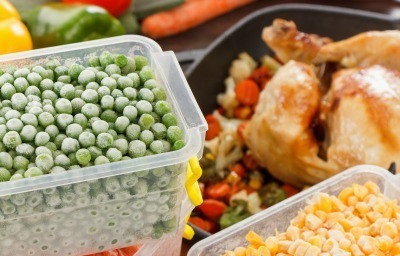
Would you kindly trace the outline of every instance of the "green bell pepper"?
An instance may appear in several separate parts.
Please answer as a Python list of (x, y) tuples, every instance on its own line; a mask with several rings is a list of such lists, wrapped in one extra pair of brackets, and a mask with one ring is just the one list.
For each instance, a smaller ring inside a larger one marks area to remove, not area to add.
[(105, 10), (97, 6), (83, 5), (74, 5), (58, 3), (40, 6), (28, 12), (23, 15), (23, 20), (27, 26), (31, 34), (34, 46), (36, 48), (46, 47), (73, 43), (121, 35), (125, 34), (125, 29), (117, 19), (112, 16)]

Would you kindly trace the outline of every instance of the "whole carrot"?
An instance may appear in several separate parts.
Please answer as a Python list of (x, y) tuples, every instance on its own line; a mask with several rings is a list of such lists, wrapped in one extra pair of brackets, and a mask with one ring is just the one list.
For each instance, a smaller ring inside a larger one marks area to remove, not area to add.
[(175, 8), (174, 9), (158, 13), (151, 15), (145, 18), (142, 23), (142, 30), (145, 35), (154, 38), (160, 38), (176, 34), (185, 31), (216, 17), (239, 7), (255, 1), (256, 0), (190, 0)]

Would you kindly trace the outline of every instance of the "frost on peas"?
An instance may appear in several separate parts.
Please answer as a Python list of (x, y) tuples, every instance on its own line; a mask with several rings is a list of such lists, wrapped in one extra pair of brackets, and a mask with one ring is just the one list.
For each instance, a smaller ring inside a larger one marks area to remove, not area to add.
[(1, 103), (1, 108), (7, 107), (11, 108), (12, 106), (11, 100), (2, 100)]
[(166, 114), (171, 112), (171, 106), (168, 102), (164, 101), (161, 100), (156, 103), (154, 107), (155, 112), (159, 115), (162, 116)]
[(138, 114), (138, 112), (136, 108), (137, 107), (132, 106), (128, 105), (130, 106), (126, 106), (123, 111), (123, 116), (128, 118), (129, 121), (132, 122), (135, 120)]
[(85, 68), (81, 65), (75, 63), (71, 65), (68, 70), (68, 74), (72, 79), (73, 80), (77, 80), (79, 75), (84, 69)]
[(99, 56), (92, 56), (88, 59), (87, 63), (89, 67), (96, 67), (102, 65), (100, 64), (100, 60)]
[(71, 100), (74, 98), (75, 94), (75, 89), (73, 85), (71, 84), (64, 84), (60, 91), (60, 96), (66, 99)]
[(35, 145), (38, 146), (43, 146), (47, 144), (50, 140), (50, 135), (45, 132), (38, 132), (35, 137)]
[(53, 124), (55, 120), (53, 115), (47, 112), (42, 112), (38, 117), (38, 121), (41, 126), (45, 128), (46, 127)]
[(139, 138), (141, 130), (140, 126), (136, 124), (132, 124), (128, 126), (126, 130), (126, 136), (130, 141), (135, 140), (137, 140)]
[(135, 88), (129, 87), (124, 89), (123, 90), (123, 96), (124, 96), (130, 100), (131, 100), (131, 101), (136, 99), (137, 95), (137, 90)]
[(154, 90), (152, 89), (157, 88), (159, 87), (159, 84), (157, 80), (153, 79), (151, 79), (147, 80), (144, 84), (144, 87), (150, 90)]
[(59, 66), (61, 66), (61, 63), (56, 59), (52, 59), (48, 61), (45, 65), (46, 69), (54, 70)]
[(29, 86), (29, 84), (27, 80), (25, 80), (27, 79), (23, 77), (19, 77), (17, 78), (16, 78), (14, 82), (14, 86), (17, 92), (22, 93), (26, 91)]
[(2, 98), (5, 99), (10, 100), (12, 96), (16, 93), (16, 90), (12, 84), (8, 83), (7, 83), (3, 85), (0, 90)]
[(133, 58), (128, 57), (127, 60), (127, 64), (123, 67), (121, 69), (122, 74), (127, 74), (135, 71), (136, 70), (136, 66), (135, 62)]
[(48, 135), (49, 133), (50, 139), (51, 141), (55, 141), (54, 140), (59, 133), (59, 130), (57, 126), (52, 124), (53, 125), (50, 125), (45, 128), (45, 131)]
[(26, 78), (27, 76), (30, 72), (31, 71), (27, 68), (23, 68), (16, 70), (13, 75), (14, 75), (15, 78)]
[(61, 150), (66, 154), (72, 153), (76, 152), (79, 148), (79, 144), (77, 140), (72, 138), (68, 138), (67, 136), (62, 142), (61, 146)]
[(118, 139), (118, 135), (116, 131), (111, 129), (110, 129), (106, 132), (112, 136), (114, 140)]
[(0, 152), (0, 167), (3, 167), (9, 170), (11, 170), (13, 166), (13, 159), (9, 153), (5, 152)]
[(123, 92), (122, 91), (118, 89), (114, 89), (111, 93), (111, 96), (115, 98), (115, 99), (123, 96)]
[(54, 82), (50, 79), (47, 78), (47, 79), (42, 80), (39, 85), (39, 88), (42, 92), (46, 90), (53, 90), (54, 88)]
[(4, 117), (0, 117), (0, 123), (1, 125), (6, 124), (6, 119)]
[(120, 67), (119, 67), (115, 64), (111, 64), (109, 65), (105, 68), (105, 72), (110, 76), (114, 74), (116, 74), (121, 75), (121, 71)]
[(96, 75), (94, 71), (87, 69), (81, 72), (78, 77), (78, 83), (79, 83), (85, 86), (89, 83), (95, 81)]
[(117, 88), (117, 81), (116, 83), (115, 79), (109, 77), (105, 77), (101, 82), (102, 87), (103, 86), (106, 86), (111, 91), (112, 91)]
[(35, 151), (34, 147), (29, 144), (25, 143), (23, 143), (16, 147), (17, 156), (18, 155), (26, 157), (24, 158), (30, 159), (33, 155)]
[(154, 136), (152, 132), (148, 130), (143, 130), (140, 135), (139, 138), (139, 139), (145, 143), (147, 147), (154, 141)]
[(108, 74), (103, 71), (100, 71), (96, 73), (96, 82), (99, 84), (101, 84), (101, 82), (104, 78), (109, 77)]
[(126, 155), (128, 152), (128, 142), (127, 140), (123, 138), (118, 138), (120, 139), (115, 140), (113, 144), (113, 148), (114, 147), (119, 150), (122, 154), (122, 155)]
[(74, 98), (71, 102), (72, 109), (72, 113), (76, 114), (80, 113), (82, 108), (85, 104), (85, 101), (80, 98)]
[(13, 119), (17, 118), (17, 119), (21, 117), (20, 111), (19, 113), (17, 110), (11, 109), (5, 113), (4, 117), (7, 121)]
[(101, 99), (101, 106), (103, 110), (109, 109), (113, 109), (114, 105), (114, 98), (112, 96), (108, 95), (104, 95)]
[(88, 124), (88, 120), (85, 115), (84, 115), (80, 113), (79, 113), (75, 115), (73, 119), (73, 122), (78, 124), (84, 129), (86, 129)]
[(151, 128), (151, 127), (155, 122), (154, 117), (149, 114), (142, 114), (139, 119), (138, 123), (140, 127), (144, 130), (147, 130)]
[(122, 90), (126, 88), (130, 88), (133, 87), (133, 82), (129, 77), (121, 76), (117, 81), (118, 89)]
[(2, 140), (5, 135), (7, 132), (7, 126), (5, 125), (0, 125), (0, 139)]
[(9, 131), (13, 131), (20, 132), (24, 126), (21, 120), (17, 119), (18, 118), (14, 118), (9, 120), (8, 120), (6, 124), (7, 128)]
[(114, 123), (118, 117), (117, 113), (115, 111), (111, 110), (106, 110), (104, 111), (103, 111), (100, 117), (103, 120), (107, 122), (111, 122)]
[(145, 155), (146, 151), (146, 147), (145, 143), (139, 140), (134, 140), (129, 143), (129, 156), (133, 158), (141, 157)]
[[(13, 160), (13, 168), (17, 170), (25, 170), (29, 167), (27, 167), (30, 161), (26, 158), (22, 156), (16, 156)], [(0, 159), (2, 159), (1, 156)]]
[(76, 139), (78, 139), (79, 136), (83, 131), (82, 127), (79, 124), (73, 123), (69, 125), (68, 125), (66, 129), (66, 135), (69, 137)]
[(51, 174), (56, 174), (66, 172), (66, 169), (62, 167), (58, 166), (54, 166), (54, 168), (53, 166), (49, 172)]
[(108, 95), (112, 94), (111, 93), (110, 89), (108, 87), (104, 86), (100, 86), (98, 90), (97, 91), (100, 98), (101, 100), (104, 96)]
[(60, 78), (59, 77), (68, 75), (68, 68), (65, 66), (59, 66), (55, 68), (54, 71), (56, 78)]
[(87, 89), (82, 93), (81, 98), (87, 103), (97, 103), (98, 101), (98, 94), (95, 90), (91, 89)]
[(87, 132), (83, 132), (79, 135), (78, 140), (79, 142), (82, 147), (87, 148), (96, 144), (96, 138), (94, 134)]
[(62, 143), (67, 136), (66, 135), (61, 133), (62, 134), (58, 134), (54, 140), (54, 142), (58, 149), (61, 149)]
[(34, 114), (26, 113), (21, 116), (21, 121), (26, 125), (31, 125), (36, 127), (38, 125), (38, 121), (36, 116)]
[(42, 77), (37, 73), (34, 72), (30, 73), (27, 77), (27, 81), (28, 81), (30, 85), (38, 86), (42, 80)]
[(86, 89), (92, 89), (96, 91), (98, 90), (100, 86), (99, 85), (97, 82), (91, 82), (86, 85)]
[(69, 114), (59, 114), (56, 118), (56, 122), (59, 129), (61, 130), (65, 130), (69, 124), (71, 124), (73, 121), (73, 116)]
[(44, 146), (40, 146), (35, 149), (35, 154), (38, 155), (43, 154), (47, 154), (51, 156), (52, 156), (52, 154), (51, 150)]
[(95, 135), (99, 135), (100, 133), (104, 133), (108, 131), (109, 127), (109, 125), (106, 121), (102, 120), (97, 120), (93, 122), (92, 128), (93, 132)]
[(40, 89), (38, 87), (34, 86), (30, 86), (25, 90), (24, 94), (26, 94), (24, 95), (28, 97), (30, 95), (34, 95), (40, 97), (41, 95)]
[(40, 75), (43, 79), (47, 77), (47, 73), (45, 69), (46, 68), (44, 68), (41, 66), (34, 66), (31, 71)]
[(128, 118), (124, 116), (119, 116), (121, 117), (118, 117), (115, 123), (115, 128), (116, 132), (120, 133), (124, 133), (129, 125), (130, 123), (129, 119)]
[(145, 88), (141, 88), (143, 89), (140, 89), (138, 93), (138, 97), (140, 100), (144, 100), (150, 102), (150, 103), (154, 101), (154, 96), (153, 92), (149, 89)]
[(100, 54), (99, 59), (100, 63), (103, 68), (104, 68), (109, 65), (113, 63), (114, 63), (114, 59), (112, 54), (108, 51), (104, 51)]
[(96, 159), (97, 157), (102, 155), (102, 150), (99, 148), (95, 146), (92, 146), (88, 148), (89, 151), (91, 155), (91, 159)]
[(166, 113), (168, 114), (163, 115), (162, 120), (162, 122), (167, 128), (171, 126), (177, 126), (178, 123), (177, 119), (175, 115), (171, 113)]
[(16, 149), (16, 147), (22, 143), (19, 133), (15, 131), (10, 131), (6, 133), (3, 138), (3, 143), (7, 149), (11, 149), (12, 150)]
[(173, 144), (175, 142), (179, 140), (182, 140), (182, 130), (177, 126), (169, 126), (167, 130), (167, 138), (169, 142)]
[(62, 82), (63, 84), (67, 84), (71, 83), (71, 77), (67, 75), (63, 75), (63, 76), (58, 77), (57, 82)]
[(24, 177), (26, 178), (29, 178), (43, 175), (44, 174), (42, 170), (40, 168), (36, 167), (30, 167), (32, 168), (28, 168), (28, 170), (24, 173)]
[(151, 113), (153, 109), (153, 106), (148, 101), (144, 100), (141, 100), (137, 102), (136, 106), (135, 106), (137, 110), (139, 115), (141, 115), (147, 113)]
[(144, 85), (144, 84), (147, 80), (154, 79), (155, 77), (153, 72), (151, 68), (150, 67), (148, 68), (144, 68), (139, 72), (139, 76), (141, 84)]
[(22, 129), (20, 133), (21, 140), (24, 142), (33, 142), (37, 133), (37, 129), (34, 126), (30, 125), (25, 125)]
[(81, 110), (82, 114), (84, 114), (87, 118), (98, 117), (100, 113), (99, 109), (95, 104), (91, 103), (88, 103), (84, 105)]
[(102, 120), (98, 117), (93, 117), (89, 119), (88, 122), (88, 127), (89, 129), (92, 128), (94, 122), (100, 120)]
[(105, 156), (100, 155), (100, 156), (97, 157), (94, 162), (94, 165), (100, 165), (108, 163), (110, 163), (110, 160)]
[(53, 152), (57, 150), (57, 146), (53, 142), (49, 141), (50, 142), (46, 143), (45, 147), (49, 149)]
[(116, 162), (121, 160), (122, 156), (122, 154), (118, 149), (114, 148), (109, 148), (106, 153), (106, 157), (111, 161), (109, 162)]
[(45, 100), (52, 100), (50, 101), (55, 102), (58, 98), (57, 94), (54, 91), (50, 90), (45, 90), (42, 94), (42, 98), (43, 102)]
[(115, 104), (114, 108), (117, 112), (122, 113), (125, 107), (128, 106), (130, 102), (128, 98), (124, 97), (118, 97), (120, 98), (116, 98), (115, 103)]
[(71, 163), (69, 158), (64, 154), (61, 154), (56, 157), (55, 158), (54, 160), (55, 166), (60, 166), (66, 169), (69, 168)]
[(85, 149), (79, 149), (76, 153), (76, 158), (79, 164), (85, 166), (90, 162), (91, 158), (91, 154), (90, 154), (89, 150)]
[(136, 88), (140, 87), (140, 79), (138, 74), (136, 73), (131, 73), (126, 76), (131, 79), (133, 83), (133, 87)]
[(96, 146), (100, 148), (101, 149), (106, 149), (112, 146), (114, 140), (112, 135), (111, 135), (107, 133), (101, 133), (97, 136), (96, 141)]
[(139, 55), (136, 55), (135, 57), (134, 55), (134, 59), (136, 64), (136, 68), (137, 70), (141, 70), (144, 67), (149, 65), (149, 62), (147, 58), (143, 56)]
[(153, 133), (156, 139), (164, 139), (166, 137), (167, 129), (165, 125), (161, 123), (154, 123), (156, 124), (152, 125), (151, 130)]
[(36, 157), (35, 162), (36, 166), (45, 173), (49, 172), (52, 167), (54, 166), (54, 162), (52, 156), (51, 156), (47, 154), (41, 154)]
[(11, 175), (10, 171), (4, 168), (0, 167), (0, 182), (9, 181), (11, 177)]
[(67, 99), (61, 98), (57, 100), (55, 104), (55, 109), (57, 112), (58, 113), (72, 114), (72, 105), (70, 101)]

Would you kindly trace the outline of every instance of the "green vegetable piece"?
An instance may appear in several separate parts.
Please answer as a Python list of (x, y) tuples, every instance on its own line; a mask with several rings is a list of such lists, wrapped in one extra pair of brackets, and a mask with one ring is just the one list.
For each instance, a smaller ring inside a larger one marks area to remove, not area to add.
[(137, 111), (136, 107), (132, 106), (126, 106), (123, 111), (123, 116), (127, 118), (128, 118), (129, 121), (132, 122), (136, 119), (138, 115), (138, 111)]
[(119, 133), (125, 133), (125, 132), (127, 128), (130, 124), (130, 120), (126, 117), (125, 116), (122, 116), (118, 117), (115, 123), (115, 130)]
[(44, 112), (42, 113), (38, 116), (38, 118), (39, 123), (42, 127), (46, 127), (50, 125), (54, 124), (55, 120), (52, 114), (51, 114), (47, 112)]
[(48, 100), (52, 100), (50, 101), (55, 102), (58, 98), (57, 94), (53, 91), (49, 90), (45, 90), (42, 94), (42, 99), (43, 101)]
[(63, 140), (61, 146), (61, 150), (65, 153), (63, 154), (68, 154), (76, 152), (79, 148), (79, 144), (77, 140), (72, 138), (68, 138), (68, 137)]
[[(27, 68), (23, 68), (16, 70), (14, 73), (14, 77), (17, 78), (26, 78), (27, 76), (30, 72), (31, 71)], [(1, 77), (1, 73), (0, 75)]]
[(43, 92), (47, 90), (53, 90), (54, 88), (54, 83), (51, 79), (45, 78), (47, 79), (42, 80), (39, 85), (39, 89)]
[(154, 141), (154, 136), (152, 132), (148, 130), (143, 130), (140, 135), (139, 138), (141, 141), (145, 143), (147, 147)]
[(139, 55), (135, 55), (137, 56), (134, 56), (134, 58), (136, 66), (136, 70), (137, 70), (141, 71), (144, 66), (148, 66), (149, 64), (149, 62), (147, 58), (143, 56)]
[(55, 166), (48, 172), (51, 174), (55, 174), (62, 173), (66, 172), (66, 169), (60, 166)]
[(95, 146), (90, 146), (88, 149), (91, 154), (91, 159), (95, 159), (99, 156), (102, 155), (102, 150)]
[(105, 69), (105, 74), (106, 72), (109, 76), (113, 76), (111, 75), (116, 74), (121, 75), (121, 69), (115, 64), (112, 64), (108, 65)]
[[(54, 166), (54, 162), (52, 156), (47, 154), (41, 154), (36, 157), (35, 162), (36, 166), (44, 173), (48, 173), (53, 166)], [(27, 172), (29, 170), (28, 168)]]
[(73, 80), (77, 80), (80, 74), (84, 69), (85, 68), (81, 65), (75, 63), (71, 65), (68, 70), (68, 74), (72, 79)]
[(30, 85), (39, 86), (39, 85), (42, 80), (42, 77), (37, 73), (34, 72), (30, 73), (27, 77), (27, 81), (28, 81)]
[[(0, 182), (9, 181), (11, 177), (11, 175), (10, 171), (4, 168), (0, 167)], [(7, 212), (4, 212), (4, 209), (2, 209), (3, 213), (5, 213)]]
[(107, 133), (101, 133), (97, 136), (96, 141), (96, 146), (100, 148), (101, 149), (106, 149), (111, 147), (113, 143), (114, 139), (113, 139), (112, 135), (111, 135)]
[(128, 74), (135, 71), (136, 70), (136, 66), (135, 62), (133, 58), (128, 57), (127, 60), (127, 64), (123, 67), (121, 69), (122, 74)]
[(69, 158), (64, 154), (62, 154), (58, 155), (55, 159), (54, 162), (56, 166), (60, 166), (66, 169), (68, 169), (70, 166), (71, 162)]
[(12, 110), (8, 110), (5, 114), (4, 116), (7, 121), (13, 119), (17, 119), (21, 117), (21, 116), (20, 112), (19, 112), (15, 110), (11, 109)]
[(103, 86), (107, 87), (110, 91), (110, 92), (116, 89), (117, 88), (117, 84), (116, 80), (110, 77), (105, 77), (105, 78), (101, 80), (101, 86)]
[(68, 125), (66, 129), (66, 135), (69, 137), (76, 139), (78, 139), (79, 135), (83, 132), (83, 129), (79, 124), (73, 123), (69, 125)]
[(79, 142), (82, 147), (87, 148), (96, 144), (96, 138), (94, 134), (87, 132), (82, 132), (79, 136), (78, 140)]
[(182, 140), (182, 130), (177, 126), (169, 126), (167, 130), (167, 138), (169, 142), (173, 144), (174, 143), (179, 140)]
[(23, 144), (18, 145), (16, 149), (17, 154), (26, 158), (29, 159), (32, 157), (35, 151), (35, 150), (32, 145), (25, 143), (21, 143)]
[(35, 86), (29, 86), (25, 91), (25, 96), (34, 95), (40, 97), (41, 97), (41, 93), (39, 88)]
[(178, 140), (174, 142), (172, 148), (173, 152), (174, 151), (178, 150), (184, 147), (185, 146), (185, 142), (182, 140)]
[(113, 148), (114, 147), (119, 150), (122, 154), (122, 155), (126, 155), (128, 152), (128, 141), (124, 138), (120, 138), (116, 140), (115, 140), (113, 144)]
[(151, 128), (151, 127), (155, 122), (154, 117), (148, 114), (142, 114), (139, 119), (138, 123), (142, 130), (147, 130)]
[(144, 84), (144, 88), (146, 88), (150, 90), (154, 90), (152, 89), (159, 87), (159, 85), (157, 81), (158, 80), (152, 79), (147, 80)]
[(23, 77), (19, 77), (15, 79), (14, 83), (14, 87), (16, 90), (16, 92), (22, 93), (26, 91), (29, 86), (29, 84), (27, 80), (25, 80), (27, 79)]
[(99, 135), (101, 133), (105, 133), (107, 132), (109, 128), (109, 124), (105, 121), (101, 120), (98, 120), (94, 122), (92, 126), (92, 129), (95, 135)]
[(0, 125), (0, 139), (2, 140), (7, 132), (7, 126), (3, 124), (4, 125)]
[(59, 66), (61, 66), (61, 63), (56, 59), (51, 59), (53, 60), (49, 60), (45, 65), (46, 69), (54, 70)]
[(150, 146), (149, 146), (151, 151), (156, 154), (159, 154), (164, 152), (164, 146), (162, 142), (163, 141), (157, 140), (151, 142)]
[(110, 163), (110, 161), (107, 157), (103, 156), (99, 156), (95, 159), (94, 163), (95, 165), (99, 165), (103, 164)]
[[(23, 179), (24, 178), (23, 174), (17, 173), (16, 173), (12, 175), (10, 179), (10, 181), (14, 181)], [(19, 212), (20, 214), (20, 211)]]
[(45, 69), (46, 68), (44, 68), (41, 66), (36, 66), (32, 68), (32, 72), (34, 72), (38, 74), (44, 79), (47, 77), (47, 73)]
[(115, 56), (114, 60), (116, 65), (117, 65), (121, 68), (127, 65), (128, 61), (127, 57), (125, 55), (119, 54)]
[(124, 96), (130, 100), (131, 101), (136, 99), (137, 95), (137, 90), (134, 88), (128, 87), (124, 89), (123, 90), (123, 96)]
[(71, 101), (72, 111), (73, 114), (77, 114), (81, 112), (82, 107), (85, 105), (85, 101), (80, 98), (75, 98)]
[(133, 87), (135, 88), (139, 88), (140, 86), (140, 79), (138, 74), (136, 73), (131, 73), (126, 76), (131, 79), (133, 83)]
[(0, 152), (0, 167), (3, 167), (9, 170), (11, 170), (13, 166), (13, 159), (10, 155), (9, 153), (5, 152)]
[(115, 99), (115, 106), (114, 108), (117, 112), (122, 113), (125, 107), (129, 105), (129, 101), (130, 102), (128, 98), (124, 97), (119, 97)]
[(162, 121), (162, 122), (167, 128), (171, 126), (177, 126), (178, 123), (177, 118), (173, 113), (168, 113), (164, 115), (163, 114)]
[(130, 141), (137, 140), (139, 138), (141, 130), (140, 126), (136, 124), (132, 124), (128, 126), (126, 130), (126, 136)]
[(111, 53), (107, 51), (103, 51), (100, 55), (99, 60), (102, 67), (105, 68), (109, 65), (114, 63), (114, 59), (112, 54)]
[(10, 131), (6, 133), (3, 138), (3, 142), (7, 149), (12, 149), (10, 150), (16, 149), (16, 147), (22, 143), (19, 133), (15, 131)]
[(154, 110), (158, 115), (163, 116), (166, 114), (171, 112), (171, 106), (168, 102), (164, 101), (159, 101), (155, 103)]
[(101, 65), (100, 63), (100, 59), (99, 56), (93, 56), (89, 58), (88, 61), (88, 66), (93, 67), (97, 67)]
[(111, 161), (109, 162), (116, 162), (121, 160), (122, 156), (122, 154), (118, 149), (114, 148), (109, 148), (106, 153), (106, 157)]
[(35, 145), (38, 146), (43, 146), (47, 144), (50, 140), (50, 135), (45, 132), (38, 132), (35, 137)]
[(85, 115), (84, 115), (80, 113), (79, 113), (75, 115), (73, 119), (73, 122), (80, 125), (83, 129), (86, 129), (88, 124), (88, 120)]
[(99, 95), (99, 96), (101, 100), (104, 96), (112, 94), (111, 93), (111, 92), (109, 88), (105, 86), (100, 86), (98, 90), (97, 91)]
[(163, 139), (165, 138), (167, 133), (167, 129), (165, 125), (161, 123), (156, 123), (151, 127), (151, 131), (153, 132), (155, 138), (159, 140)]
[(6, 124), (8, 130), (11, 131), (15, 131), (20, 132), (22, 129), (24, 125), (23, 125), (22, 121), (16, 118), (15, 118), (8, 120)]
[(129, 156), (133, 158), (141, 157), (145, 155), (146, 149), (146, 144), (143, 142), (139, 140), (134, 140), (129, 143)]
[(114, 123), (118, 117), (117, 113), (115, 111), (111, 110), (105, 110), (105, 112), (104, 110), (100, 116), (101, 119), (107, 122), (109, 122)]
[(133, 82), (129, 77), (121, 76), (117, 81), (118, 89), (123, 90), (126, 88), (130, 88), (133, 87)]
[(21, 121), (26, 125), (38, 126), (38, 122), (37, 118), (34, 114), (26, 113), (21, 116)]
[(233, 200), (232, 205), (230, 206), (226, 209), (221, 217), (219, 222), (222, 229), (224, 229), (253, 215), (249, 212), (248, 208), (247, 201), (243, 200)]
[(57, 82), (62, 82), (63, 84), (67, 84), (71, 83), (71, 77), (67, 75), (63, 75), (63, 76), (58, 77)]
[(123, 93), (122, 91), (118, 89), (114, 89), (111, 93), (111, 96), (115, 98), (114, 99), (121, 97), (123, 97)]
[(52, 141), (54, 141), (56, 137), (59, 133), (59, 130), (57, 126), (53, 125), (50, 125), (46, 127), (45, 131), (48, 135), (49, 134), (51, 142)]
[(91, 71), (93, 70), (88, 70), (86, 69), (81, 72), (78, 77), (78, 83), (79, 83), (85, 86), (91, 82), (94, 82), (96, 77), (95, 72)]
[(66, 99), (71, 100), (75, 97), (75, 89), (73, 85), (71, 84), (65, 84), (60, 90), (60, 95), (61, 97)]
[(147, 113), (147, 114), (152, 112), (153, 110), (152, 104), (145, 100), (141, 100), (137, 102), (136, 106), (135, 106), (137, 110), (139, 115), (141, 115)]
[(155, 77), (153, 72), (151, 68), (144, 68), (139, 72), (139, 76), (141, 84), (144, 85), (144, 84), (147, 80), (154, 79)]
[(91, 103), (88, 103), (84, 105), (81, 110), (82, 114), (84, 114), (87, 118), (98, 117), (100, 113), (99, 109), (95, 104)]
[(56, 122), (59, 129), (64, 131), (67, 127), (69, 125), (73, 122), (73, 116), (69, 114), (66, 114), (62, 113), (64, 114), (59, 114), (56, 118)]
[(16, 90), (12, 84), (8, 83), (7, 83), (3, 85), (0, 90), (2, 98), (5, 99), (10, 100), (12, 97), (16, 92)]
[(6, 119), (4, 117), (0, 117), (0, 124), (2, 125), (6, 124)]
[(32, 167), (30, 168), (24, 173), (24, 177), (27, 178), (28, 178), (44, 175), (43, 171), (40, 168), (36, 167)]
[(71, 103), (68, 99), (62, 98), (61, 98), (57, 100), (55, 106), (55, 110), (60, 114), (72, 114), (73, 108)]
[(62, 76), (64, 76), (68, 75), (68, 68), (65, 66), (59, 66), (54, 69), (55, 77), (58, 78)]
[(150, 103), (154, 101), (154, 95), (152, 91), (146, 88), (141, 88), (143, 89), (140, 89), (138, 93), (138, 97), (140, 100), (144, 100), (150, 102)]
[(112, 96), (108, 95), (104, 95), (101, 99), (101, 106), (103, 110), (112, 109), (113, 109), (114, 105), (114, 98)]
[(13, 84), (12, 83), (14, 82), (14, 78), (11, 74), (5, 73), (4, 74), (0, 76), (0, 87), (6, 84), (7, 83)]
[(89, 150), (85, 149), (79, 149), (76, 153), (76, 158), (79, 164), (85, 166), (89, 163), (91, 159), (91, 155)]

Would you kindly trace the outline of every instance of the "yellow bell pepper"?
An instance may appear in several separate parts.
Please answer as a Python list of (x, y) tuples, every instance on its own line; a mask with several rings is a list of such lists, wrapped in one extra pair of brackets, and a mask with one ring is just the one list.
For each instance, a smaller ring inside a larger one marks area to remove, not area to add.
[(6, 0), (0, 0), (0, 54), (12, 53), (20, 51), (31, 50), (32, 48), (32, 40), (29, 32), (26, 26), (21, 20), (20, 16), (15, 8), (11, 3)]

